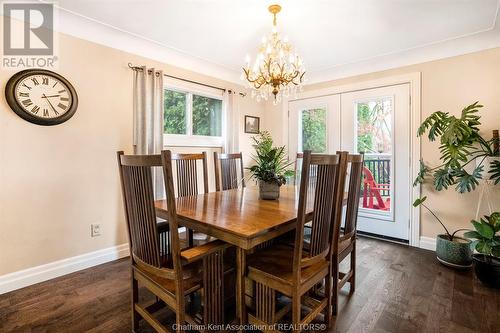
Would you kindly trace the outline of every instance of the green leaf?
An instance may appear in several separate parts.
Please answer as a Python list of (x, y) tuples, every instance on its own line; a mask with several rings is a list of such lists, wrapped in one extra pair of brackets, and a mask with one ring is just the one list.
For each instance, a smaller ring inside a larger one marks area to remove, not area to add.
[(414, 181), (413, 186), (417, 186), (418, 184), (422, 184), (425, 180), (425, 178), (428, 172), (429, 172), (429, 168), (425, 165), (422, 159), (420, 161), (420, 168), (417, 176)]
[(490, 164), (490, 169), (489, 173), (491, 174), (490, 179), (490, 180), (494, 181), (495, 185), (499, 184), (500, 182), (500, 161), (496, 160), (492, 160)]
[(491, 247), (487, 242), (483, 241), (479, 241), (475, 247), (475, 248), (478, 252), (483, 254), (490, 255), (491, 253)]
[(474, 226), (477, 232), (483, 237), (488, 239), (492, 239), (494, 235), (494, 231), (493, 227), (481, 219), (481, 223), (476, 221), (472, 221), (472, 223)]
[(463, 169), (455, 171), (453, 175), (457, 177), (457, 186), (456, 190), (460, 193), (470, 192), (474, 190), (479, 183), (479, 181), (481, 178), (481, 173), (483, 166), (480, 166), (474, 170), (472, 174), (469, 173)]
[(427, 197), (425, 196), (421, 198), (418, 198), (414, 201), (413, 206), (414, 207), (416, 207), (420, 205), (424, 202), (426, 201)]
[(464, 233), (464, 237), (469, 238), (475, 239), (479, 239), (483, 237), (477, 232), (475, 231), (469, 231)]
[(500, 257), (500, 246), (494, 246), (491, 251), (492, 255), (496, 257)]
[(476, 240), (472, 241), (469, 245), (469, 246), (472, 252), (473, 251), (475, 250), (477, 245), (479, 242), (479, 240)]
[(495, 232), (500, 231), (500, 212), (493, 212), (488, 218), (489, 223), (492, 225), (495, 231)]
[(442, 191), (440, 190), (447, 189), (450, 185), (454, 184), (454, 180), (451, 171), (450, 173), (448, 169), (442, 168), (444, 169), (439, 169), (434, 172), (434, 185), (437, 191)]

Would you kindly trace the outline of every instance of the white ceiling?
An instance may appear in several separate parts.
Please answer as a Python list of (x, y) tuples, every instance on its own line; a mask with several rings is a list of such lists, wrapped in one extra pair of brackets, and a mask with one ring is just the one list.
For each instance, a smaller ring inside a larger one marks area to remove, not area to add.
[[(118, 31), (152, 43), (183, 55), (218, 66), (234, 73), (238, 77), (246, 54), (255, 55), (259, 41), (271, 30), (271, 17), (267, 10), (269, 3), (278, 2), (283, 8), (278, 17), (278, 28), (290, 41), (301, 55), (309, 75), (318, 77), (327, 72), (334, 78), (343, 68), (399, 54), (407, 56), (411, 52), (461, 39), (470, 46), (472, 36), (478, 36), (494, 31), (499, 0), (287, 0), (275, 1), (253, 0), (105, 0), (58, 0), (59, 6), (67, 11)], [(500, 41), (500, 34), (495, 34), (496, 38)]]

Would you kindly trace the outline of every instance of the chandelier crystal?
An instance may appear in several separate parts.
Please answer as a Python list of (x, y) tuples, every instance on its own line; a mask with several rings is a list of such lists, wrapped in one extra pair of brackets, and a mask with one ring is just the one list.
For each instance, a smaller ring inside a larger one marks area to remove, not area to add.
[(252, 65), (250, 57), (246, 57), (246, 64), (243, 70), (244, 74), (243, 78), (247, 80), (252, 90), (252, 97), (254, 97), (259, 101), (262, 99), (266, 100), (273, 94), (275, 105), (285, 97), (296, 94), (297, 90), (301, 90), (305, 72), (302, 60), (296, 53), (286, 37), (282, 40), (276, 26), (276, 16), (281, 10), (281, 6), (277, 5), (271, 5), (268, 9), (273, 15), (273, 27), (270, 36), (262, 38), (262, 43), (259, 48), (259, 52)]

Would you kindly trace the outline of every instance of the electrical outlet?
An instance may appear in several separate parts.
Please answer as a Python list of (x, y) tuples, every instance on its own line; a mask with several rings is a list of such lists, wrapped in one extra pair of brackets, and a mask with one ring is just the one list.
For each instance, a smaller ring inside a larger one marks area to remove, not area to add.
[(100, 224), (91, 224), (91, 237), (96, 237), (101, 235), (101, 231)]

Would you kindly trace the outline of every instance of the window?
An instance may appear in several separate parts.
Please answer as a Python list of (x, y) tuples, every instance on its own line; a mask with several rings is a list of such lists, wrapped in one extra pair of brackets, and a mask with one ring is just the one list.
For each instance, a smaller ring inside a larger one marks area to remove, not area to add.
[(302, 151), (306, 150), (310, 150), (314, 153), (322, 153), (326, 152), (326, 140), (327, 142), (326, 133), (326, 108), (317, 108), (315, 109), (309, 109), (301, 111), (301, 120), (302, 144)]
[(164, 89), (164, 133), (169, 134), (187, 134), (186, 113), (186, 93)]
[(222, 121), (221, 117), (222, 113), (222, 101), (217, 99), (197, 95), (193, 95), (193, 135), (216, 136), (222, 136), (222, 131), (221, 129)]
[(170, 87), (164, 88), (164, 126), (165, 142), (176, 144), (203, 146), (217, 145), (220, 146), (223, 144), (223, 107), (222, 96), (203, 92), (198, 92)]

